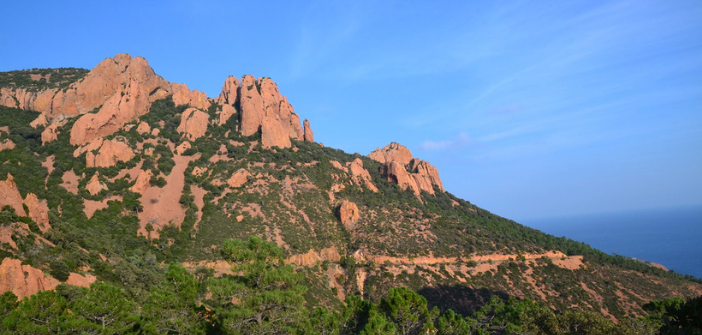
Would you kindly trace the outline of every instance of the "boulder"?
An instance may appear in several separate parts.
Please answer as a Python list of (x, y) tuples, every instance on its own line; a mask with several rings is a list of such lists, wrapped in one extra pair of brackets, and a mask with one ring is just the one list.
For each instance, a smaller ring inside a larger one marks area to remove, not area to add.
[(195, 108), (189, 108), (182, 113), (180, 125), (178, 126), (177, 131), (184, 134), (191, 141), (204, 136), (207, 130), (209, 115), (206, 113)]
[(346, 228), (350, 230), (354, 228), (354, 224), (360, 219), (360, 213), (358, 208), (356, 204), (352, 202), (347, 200), (343, 200), (338, 209), (337, 213), (341, 222)]

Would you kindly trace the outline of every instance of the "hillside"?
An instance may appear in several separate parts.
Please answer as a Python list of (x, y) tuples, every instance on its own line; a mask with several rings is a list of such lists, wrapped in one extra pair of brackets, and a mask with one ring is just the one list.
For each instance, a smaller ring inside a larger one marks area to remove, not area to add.
[(281, 258), (302, 275), (307, 305), (337, 308), (352, 294), (378, 304), (394, 287), (405, 286), (425, 296), (430, 305), (469, 315), (488, 303), (492, 297), (529, 299), (555, 311), (580, 310), (621, 321), (648, 314), (642, 306), (653, 300), (702, 295), (702, 282), (623, 257), (607, 255), (582, 243), (545, 234), (489, 212), (445, 191), (436, 167), (413, 156), (407, 148), (394, 142), (367, 155), (345, 153), (316, 142), (309, 120), (302, 120), (271, 78), (228, 77), (216, 99), (181, 84), (171, 83), (156, 75), (145, 59), (122, 54), (105, 60), (90, 71), (75, 69), (17, 71), (0, 74), (0, 255), (0, 292), (11, 291), (20, 298), (59, 286), (61, 282), (87, 287), (90, 283), (105, 282), (124, 289), (131, 296), (142, 297), (167, 276), (167, 263), (181, 264), (202, 283), (234, 273), (222, 250), (227, 240), (258, 236), (282, 248)]

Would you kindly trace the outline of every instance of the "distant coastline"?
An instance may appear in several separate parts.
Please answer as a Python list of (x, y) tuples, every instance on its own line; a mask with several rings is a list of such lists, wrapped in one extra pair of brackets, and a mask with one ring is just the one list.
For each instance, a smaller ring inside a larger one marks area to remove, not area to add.
[(702, 278), (702, 242), (702, 205), (694, 206), (609, 213), (591, 214), (563, 217), (526, 220), (523, 224), (556, 236), (563, 236), (586, 243), (605, 252), (617, 254), (659, 264), (675, 272)]

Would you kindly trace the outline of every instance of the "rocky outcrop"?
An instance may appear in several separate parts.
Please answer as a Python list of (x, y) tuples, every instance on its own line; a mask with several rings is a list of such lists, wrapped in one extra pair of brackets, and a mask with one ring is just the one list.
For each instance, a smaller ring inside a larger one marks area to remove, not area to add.
[(58, 137), (58, 127), (59, 127), (64, 123), (63, 122), (59, 123), (52, 124), (45, 128), (43, 132), (41, 133), (42, 143), (43, 144), (56, 140)]
[(427, 162), (419, 159), (413, 158), (409, 149), (397, 143), (394, 142), (383, 148), (374, 150), (369, 156), (371, 158), (382, 163), (381, 170), (381, 174), (391, 181), (399, 185), (403, 190), (410, 189), (419, 197), (421, 191), (425, 191), (431, 194), (435, 194), (434, 187), (436, 186), (441, 192), (445, 191), (439, 177), (438, 170)]
[(236, 110), (233, 106), (228, 104), (224, 104), (223, 106), (222, 104), (222, 109), (219, 115), (218, 125), (223, 125), (227, 123), (230, 118), (236, 114)]
[(204, 92), (200, 92), (197, 90), (190, 90), (187, 85), (183, 84), (175, 83), (171, 83), (171, 87), (173, 100), (176, 105), (188, 105), (195, 108), (206, 110), (210, 107), (211, 103)]
[(136, 129), (137, 133), (144, 135), (145, 134), (149, 134), (151, 131), (151, 129), (148, 123), (144, 122), (140, 122)]
[(305, 119), (303, 125), (304, 123), (304, 141), (309, 142), (314, 142), (314, 134), (311, 128), (310, 123), (307, 119)]
[(6, 140), (0, 141), (0, 151), (7, 150), (5, 149), (10, 150), (15, 148), (15, 143), (9, 139), (4, 139)]
[(22, 216), (26, 216), (26, 213), (23, 207), (23, 201), (19, 191), (12, 175), (8, 173), (6, 180), (0, 180), (0, 209), (5, 206), (8, 205), (14, 209), (18, 215)]
[(101, 192), (102, 190), (106, 190), (107, 186), (99, 180), (99, 173), (95, 173), (92, 177), (86, 186), (86, 189), (91, 195), (95, 195)]
[(358, 208), (356, 204), (352, 202), (347, 200), (343, 200), (337, 211), (339, 218), (341, 222), (346, 228), (350, 230), (354, 228), (354, 224), (357, 222), (360, 217), (360, 213)]
[(395, 142), (393, 142), (383, 148), (377, 148), (367, 156), (381, 163), (387, 163), (385, 162), (395, 161), (403, 165), (409, 164), (412, 159), (412, 155), (409, 149)]
[(227, 185), (233, 188), (237, 188), (243, 186), (248, 180), (251, 175), (248, 171), (244, 169), (240, 169), (231, 176), (227, 181)]
[(251, 136), (261, 130), (262, 146), (270, 148), (275, 146), (283, 148), (291, 146), (290, 138), (303, 141), (303, 132), (298, 115), (294, 113), (292, 106), (288, 103), (287, 98), (280, 95), (277, 85), (269, 78), (260, 78), (256, 81), (253, 76), (247, 75), (242, 77), (238, 95), (240, 108), (241, 133), (245, 136)]
[(150, 180), (153, 175), (153, 173), (149, 170), (141, 170), (141, 171), (138, 176), (135, 183), (130, 189), (131, 191), (136, 193), (143, 194), (150, 186)]
[[(100, 63), (82, 79), (73, 83), (66, 89), (53, 89), (37, 92), (31, 92), (21, 88), (0, 88), (0, 104), (16, 108), (36, 110), (42, 113), (33, 125), (45, 125), (69, 117), (79, 117), (71, 129), (70, 140), (71, 145), (83, 145), (116, 132), (126, 124), (147, 113), (153, 101), (172, 95), (175, 105), (189, 105), (194, 108), (205, 110), (209, 108), (212, 101), (202, 92), (191, 90), (184, 84), (170, 83), (156, 74), (145, 59), (124, 54), (119, 54)], [(266, 147), (291, 147), (290, 139), (314, 141), (314, 134), (307, 120), (303, 126), (286, 97), (280, 95), (277, 85), (269, 78), (256, 78), (246, 74), (240, 81), (234, 77), (227, 77), (219, 96), (214, 102), (223, 105), (219, 121), (222, 125), (239, 110), (240, 130), (245, 137), (261, 132), (267, 138), (261, 144)], [(56, 139), (56, 127), (52, 127), (43, 137), (45, 143)]]
[(195, 108), (189, 108), (182, 113), (180, 125), (178, 126), (177, 131), (185, 134), (186, 138), (192, 141), (205, 135), (207, 128), (209, 115), (206, 113)]
[[(102, 105), (98, 112), (81, 116), (75, 123), (71, 131), (70, 143), (74, 145), (81, 145), (101, 137), (109, 135), (117, 131), (125, 124), (147, 113), (153, 101), (164, 98), (169, 95), (170, 84), (161, 77), (156, 75), (145, 59), (140, 57), (133, 58), (126, 54), (120, 54), (111, 59), (107, 59), (101, 63), (87, 75), (83, 81), (75, 84), (75, 91), (83, 91), (91, 97), (80, 101), (90, 101), (86, 108), (71, 110), (71, 115), (87, 112)], [(72, 104), (66, 104), (67, 108)], [(68, 92), (73, 92), (69, 88)]]
[(24, 203), (29, 211), (28, 215), (32, 220), (36, 222), (39, 228), (43, 232), (48, 231), (51, 227), (49, 222), (49, 218), (48, 214), (49, 210), (46, 200), (39, 200), (34, 193), (28, 193), (24, 199)]
[[(20, 300), (27, 297), (42, 291), (55, 289), (60, 282), (52, 277), (44, 274), (41, 270), (28, 265), (22, 265), (21, 260), (9, 258), (4, 258), (0, 266), (0, 292), (12, 291)], [(92, 283), (96, 281), (96, 277), (91, 275), (82, 275), (74, 273), (70, 273), (66, 283), (71, 285), (87, 287)]]
[(378, 188), (373, 184), (372, 179), (369, 172), (364, 168), (362, 160), (357, 158), (353, 161), (346, 164), (353, 180), (356, 184), (365, 186), (365, 187), (374, 192), (378, 192)]
[(239, 88), (240, 90), (239, 80), (233, 76), (229, 76), (225, 81), (223, 85), (222, 90), (218, 98), (215, 99), (215, 102), (220, 105), (227, 105), (231, 106), (236, 104), (238, 102)]
[(186, 151), (192, 147), (191, 143), (189, 141), (185, 141), (183, 142), (175, 148), (175, 152), (179, 155), (181, 155)]
[[(127, 143), (116, 139), (110, 140), (97, 140), (101, 143), (97, 155), (92, 150), (88, 150), (86, 154), (86, 167), (110, 167), (115, 165), (121, 161), (125, 162), (131, 160), (135, 155), (134, 153)], [(87, 146), (91, 148), (91, 145)]]

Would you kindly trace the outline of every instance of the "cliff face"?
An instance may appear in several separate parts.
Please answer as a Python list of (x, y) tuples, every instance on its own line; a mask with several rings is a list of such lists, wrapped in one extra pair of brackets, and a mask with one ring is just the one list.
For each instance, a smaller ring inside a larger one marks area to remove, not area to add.
[(445, 191), (439, 177), (438, 170), (428, 162), (413, 157), (409, 149), (397, 143), (394, 142), (381, 149), (379, 148), (370, 153), (369, 157), (383, 164), (381, 167), (381, 174), (391, 181), (397, 184), (403, 189), (411, 189), (418, 197), (422, 191), (426, 191), (430, 194), (435, 194), (434, 185), (441, 191)]

